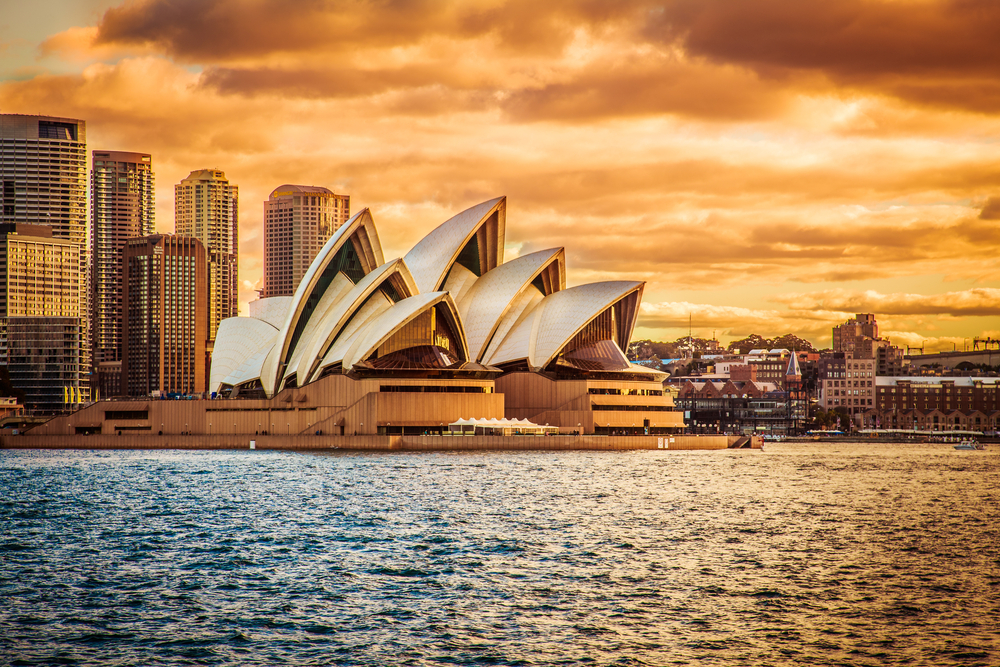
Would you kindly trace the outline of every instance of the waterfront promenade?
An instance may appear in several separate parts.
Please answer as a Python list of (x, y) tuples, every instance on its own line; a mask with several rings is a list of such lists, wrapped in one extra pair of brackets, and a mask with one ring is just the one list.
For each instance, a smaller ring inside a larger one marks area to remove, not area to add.
[[(422, 436), (376, 435), (354, 436), (314, 435), (202, 435), (38, 435), (0, 436), (0, 448), (15, 449), (75, 449), (92, 450), (135, 449), (156, 450), (160, 449), (221, 450), (250, 449), (252, 441), (255, 449), (268, 450), (417, 451), (560, 451), (583, 450), (607, 451), (622, 450), (716, 450), (730, 448), (743, 438), (736, 436), (714, 435), (684, 436), (601, 436), (591, 435), (569, 436)], [(753, 448), (760, 448), (760, 442), (756, 439), (751, 442)]]

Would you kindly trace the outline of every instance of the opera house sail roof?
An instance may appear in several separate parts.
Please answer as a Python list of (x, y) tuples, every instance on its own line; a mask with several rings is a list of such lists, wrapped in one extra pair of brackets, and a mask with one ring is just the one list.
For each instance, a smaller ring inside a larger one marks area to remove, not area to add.
[(444, 376), (494, 378), (510, 370), (543, 373), (556, 377), (636, 371), (624, 355), (637, 318), (644, 283), (631, 281), (599, 282), (567, 288), (564, 248), (545, 249), (505, 262), (506, 197), (499, 197), (469, 208), (432, 230), (403, 257), (385, 261), (375, 223), (368, 208), (357, 213), (323, 245), (292, 297), (262, 299), (252, 303), (249, 316), (223, 320), (216, 339), (209, 388), (224, 395), (272, 397), (284, 388), (303, 386), (333, 373), (356, 377), (394, 375), (418, 377), (421, 372)]

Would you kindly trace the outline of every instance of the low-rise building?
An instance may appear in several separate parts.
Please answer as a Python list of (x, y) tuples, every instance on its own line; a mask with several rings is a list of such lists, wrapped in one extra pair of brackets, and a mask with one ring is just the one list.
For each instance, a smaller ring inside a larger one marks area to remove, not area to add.
[(740, 433), (750, 435), (790, 435), (798, 432), (806, 417), (807, 398), (802, 389), (802, 376), (796, 355), (790, 355), (780, 384), (747, 380), (709, 380), (689, 379), (681, 385), (676, 403), (677, 409), (684, 411), (687, 428), (695, 433)]
[(869, 425), (878, 428), (892, 428), (939, 431), (956, 430), (995, 431), (1000, 425), (1000, 377), (928, 377), (910, 376), (906, 377), (876, 377), (876, 402), (869, 414)]

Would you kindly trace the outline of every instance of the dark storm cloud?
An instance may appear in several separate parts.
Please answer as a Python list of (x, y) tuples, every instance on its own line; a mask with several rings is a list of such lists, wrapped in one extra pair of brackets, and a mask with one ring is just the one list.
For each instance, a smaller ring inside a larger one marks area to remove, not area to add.
[(530, 0), (515, 0), (492, 4), (420, 0), (376, 0), (370, 1), (302, 0), (292, 3), (282, 0), (143, 0), (108, 10), (99, 25), (98, 44), (158, 44), (166, 53), (184, 60), (223, 61), (282, 52), (349, 51), (359, 48), (380, 48), (411, 45), (436, 35), (458, 40), (471, 39), (490, 34), (511, 50), (546, 53), (561, 48), (572, 36), (576, 26), (612, 24), (632, 15), (629, 4), (612, 4), (595, 0), (536, 3)]
[[(779, 115), (791, 93), (817, 90), (817, 74), (826, 86), (862, 89), (923, 105), (995, 114), (1000, 108), (1000, 4), (991, 0), (952, 0), (910, 3), (870, 0), (829, 0), (818, 4), (783, 0), (636, 0), (629, 2), (511, 0), (480, 4), (426, 0), (375, 0), (370, 2), (255, 0), (143, 0), (108, 10), (98, 26), (94, 46), (140, 46), (161, 51), (180, 61), (199, 63), (209, 68), (208, 84), (232, 93), (277, 92), (290, 96), (335, 97), (365, 93), (364, 78), (375, 91), (433, 85), (490, 93), (503, 89), (500, 106), (513, 118), (524, 120), (578, 119), (672, 113), (709, 119), (751, 119)], [(609, 49), (609, 55), (578, 63), (562, 61), (571, 42), (580, 35)], [(434, 52), (437, 41), (461, 45), (458, 51)], [(475, 73), (458, 81), (452, 71), (463, 68)], [(317, 68), (315, 57), (329, 55), (329, 61)], [(279, 66), (269, 61), (276, 56), (288, 61)]]
[(445, 18), (434, 2), (326, 2), (322, 0), (301, 0), (291, 3), (280, 0), (145, 0), (108, 9), (99, 25), (97, 44), (155, 45), (171, 56), (187, 61), (221, 61), (272, 54), (351, 48), (362, 42), (374, 45), (386, 45), (410, 42), (433, 28), (448, 30), (458, 27)]
[(663, 12), (651, 12), (643, 33), (649, 40), (682, 44), (688, 53), (715, 61), (744, 65), (776, 80), (801, 70), (823, 73), (836, 83), (874, 88), (919, 103), (992, 111), (1000, 110), (995, 81), (1000, 72), (1000, 4), (991, 0), (949, 0), (938, 2), (901, 2), (858, 0), (827, 0), (819, 3), (778, 0), (680, 0), (664, 5)]
[(443, 76), (426, 66), (412, 65), (394, 69), (364, 70), (352, 67), (333, 66), (319, 70), (294, 69), (290, 70), (212, 67), (207, 69), (202, 76), (200, 85), (214, 89), (223, 94), (253, 95), (258, 94), (273, 94), (285, 97), (312, 98), (338, 98), (380, 94), (397, 88), (418, 88), (439, 83)]

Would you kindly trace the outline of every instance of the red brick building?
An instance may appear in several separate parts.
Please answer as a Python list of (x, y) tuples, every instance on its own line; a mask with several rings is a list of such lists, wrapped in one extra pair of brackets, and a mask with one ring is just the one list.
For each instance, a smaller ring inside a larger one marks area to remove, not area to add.
[(870, 415), (875, 427), (938, 431), (953, 430), (995, 431), (1000, 425), (1000, 378), (990, 377), (881, 377), (876, 379), (876, 403)]
[(821, 407), (826, 410), (842, 408), (852, 415), (858, 415), (874, 407), (876, 370), (876, 360), (871, 358), (856, 358), (850, 353), (837, 352), (820, 358), (818, 379), (819, 387), (819, 402)]

